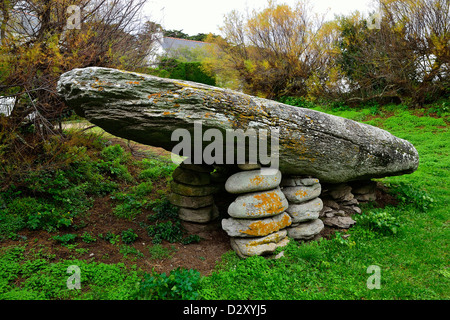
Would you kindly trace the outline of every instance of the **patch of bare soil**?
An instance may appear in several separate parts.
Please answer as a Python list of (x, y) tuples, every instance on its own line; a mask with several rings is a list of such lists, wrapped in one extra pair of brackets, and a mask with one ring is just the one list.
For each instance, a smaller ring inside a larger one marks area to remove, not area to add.
[[(228, 237), (221, 227), (219, 221), (206, 225), (182, 222), (186, 235), (197, 235), (201, 238), (200, 242), (191, 244), (171, 243), (164, 241), (161, 245), (172, 253), (168, 258), (156, 259), (149, 250), (153, 245), (152, 240), (148, 235), (146, 229), (140, 226), (140, 222), (149, 222), (145, 219), (152, 211), (144, 211), (134, 222), (115, 217), (112, 213), (112, 206), (110, 197), (104, 197), (95, 199), (93, 207), (86, 216), (75, 219), (73, 224), (78, 227), (51, 233), (44, 231), (31, 231), (26, 229), (19, 232), (19, 240), (7, 240), (2, 243), (4, 247), (20, 245), (26, 240), (26, 252), (41, 252), (47, 256), (54, 256), (56, 261), (67, 259), (78, 259), (113, 264), (121, 262), (129, 266), (134, 265), (147, 272), (155, 271), (159, 273), (167, 272), (178, 267), (190, 269), (196, 269), (204, 275), (210, 274), (222, 255), (231, 249)], [(121, 251), (122, 242), (112, 243), (99, 237), (100, 234), (104, 236), (109, 232), (120, 235), (122, 231), (130, 229), (131, 227), (138, 236), (137, 241), (129, 246), (140, 252), (142, 256), (137, 256), (131, 253), (126, 255)], [(77, 234), (76, 248), (65, 247), (51, 238), (56, 235), (62, 235), (68, 233)], [(90, 243), (83, 242), (82, 237), (87, 232), (98, 240)]]

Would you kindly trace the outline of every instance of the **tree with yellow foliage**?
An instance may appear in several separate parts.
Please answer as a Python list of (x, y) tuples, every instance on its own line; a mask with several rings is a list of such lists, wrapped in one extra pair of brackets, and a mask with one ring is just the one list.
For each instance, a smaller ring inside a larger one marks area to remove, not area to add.
[[(42, 138), (54, 131), (50, 122), (58, 118), (65, 107), (56, 95), (56, 84), (60, 74), (73, 68), (90, 66), (127, 67), (141, 65), (148, 53), (149, 43), (142, 43), (142, 39), (132, 34), (140, 27), (139, 12), (147, 0), (134, 0), (130, 1), (118, 0), (109, 1), (105, 0), (5, 0), (0, 3), (0, 34), (1, 38), (0, 53), (0, 96), (14, 98), (14, 105), (10, 113), (1, 118), (0, 132), (15, 132), (24, 126), (33, 125), (36, 135)], [(77, 26), (70, 20), (79, 20)], [(28, 120), (33, 113), (33, 122)], [(0, 136), (0, 143), (4, 142)]]
[[(45, 143), (52, 137), (64, 142), (64, 136), (57, 125), (67, 107), (63, 103), (56, 93), (56, 84), (61, 74), (74, 68), (92, 66), (115, 67), (130, 69), (138, 68), (145, 61), (150, 45), (152, 29), (141, 29), (139, 12), (147, 0), (2, 0), (0, 6), (0, 176), (5, 181), (15, 175), (26, 172), (33, 166), (37, 157), (45, 153)], [(8, 108), (3, 107), (8, 101)]]
[(221, 29), (224, 38), (215, 38), (217, 59), (209, 62), (216, 74), (220, 76), (222, 72), (231, 68), (239, 80), (239, 88), (251, 94), (263, 97), (274, 98), (286, 95), (306, 95), (306, 81), (318, 64), (322, 63), (323, 53), (316, 44), (316, 36), (323, 22), (323, 18), (311, 15), (308, 2), (299, 2), (293, 7), (283, 4), (277, 4), (273, 1), (269, 1), (267, 7), (260, 12), (254, 10), (246, 15), (233, 11), (228, 14)]

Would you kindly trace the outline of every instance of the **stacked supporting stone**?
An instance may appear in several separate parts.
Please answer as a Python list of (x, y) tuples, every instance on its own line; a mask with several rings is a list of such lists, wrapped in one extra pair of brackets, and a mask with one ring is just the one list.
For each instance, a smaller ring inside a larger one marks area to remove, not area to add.
[(322, 201), (319, 197), (321, 193), (321, 186), (318, 179), (312, 178), (305, 178), (292, 176), (284, 178), (281, 183), (281, 189), (288, 201), (288, 208), (286, 211), (290, 216), (292, 220), (292, 225), (287, 230), (288, 236), (297, 240), (310, 240), (320, 233), (324, 227), (324, 223), (319, 218), (319, 214), (322, 209), (323, 205)]
[(236, 173), (229, 177), (225, 185), (225, 189), (230, 193), (240, 195), (228, 206), (228, 214), (232, 217), (222, 220), (222, 227), (231, 238), (231, 246), (239, 256), (244, 258), (256, 255), (270, 255), (278, 248), (286, 246), (289, 242), (287, 234), (286, 228), (291, 225), (291, 217), (285, 211), (288, 207), (288, 203), (286, 198), (279, 187), (281, 180), (281, 171), (267, 168), (261, 168), (256, 165), (240, 165), (239, 168), (244, 171)]
[(360, 214), (361, 210), (358, 205), (362, 202), (375, 201), (376, 199), (376, 183), (370, 180), (365, 180), (346, 183), (323, 185), (324, 189), (321, 195), (324, 205), (321, 215), (325, 225), (334, 228), (348, 229), (357, 222), (351, 218), (355, 214)]
[(214, 203), (214, 199), (213, 195), (218, 189), (217, 185), (211, 184), (211, 172), (213, 168), (209, 166), (192, 164), (186, 164), (182, 163), (172, 174), (173, 180), (171, 186), (172, 193), (169, 197), (170, 202), (179, 208), (179, 217), (182, 221), (201, 223), (207, 223), (215, 219), (219, 216), (218, 210)]

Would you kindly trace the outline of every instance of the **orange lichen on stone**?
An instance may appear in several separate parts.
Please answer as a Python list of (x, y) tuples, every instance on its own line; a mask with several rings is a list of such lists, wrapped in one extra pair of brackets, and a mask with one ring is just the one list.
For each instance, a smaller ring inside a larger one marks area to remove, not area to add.
[(296, 196), (302, 198), (306, 196), (307, 194), (307, 192), (303, 190), (299, 189), (301, 190), (299, 190), (296, 192), (295, 193)]
[(263, 221), (258, 221), (251, 224), (250, 223), (249, 230), (244, 231), (244, 233), (255, 236), (263, 236), (277, 231), (290, 225), (291, 223), (289, 217), (290, 216), (285, 215), (282, 220), (281, 220), (277, 222), (272, 222), (266, 223)]
[(260, 239), (251, 241), (246, 244), (246, 247), (252, 247), (261, 245), (265, 244), (274, 243), (278, 243), (280, 240), (280, 235), (278, 234), (273, 235), (275, 236), (267, 237), (267, 239), (263, 240)]
[(250, 183), (253, 185), (259, 185), (264, 181), (264, 177), (260, 176), (262, 175), (258, 175), (254, 177), (255, 178), (250, 179)]
[(289, 226), (291, 222), (289, 215), (285, 214), (283, 217), (280, 221), (276, 221), (266, 222), (263, 220), (257, 221), (249, 225), (248, 230), (241, 230), (241, 232), (252, 236), (264, 236)]
[(253, 208), (260, 209), (258, 213), (254, 213), (257, 215), (271, 214), (272, 215), (279, 213), (285, 210), (286, 209), (288, 209), (283, 206), (282, 200), (279, 195), (275, 192), (264, 192), (266, 193), (254, 195), (253, 197), (258, 200), (259, 200), (259, 203), (255, 204)]
[(148, 97), (149, 99), (157, 97), (159, 98), (161, 95), (161, 93), (157, 92), (159, 93), (156, 93), (148, 95)]

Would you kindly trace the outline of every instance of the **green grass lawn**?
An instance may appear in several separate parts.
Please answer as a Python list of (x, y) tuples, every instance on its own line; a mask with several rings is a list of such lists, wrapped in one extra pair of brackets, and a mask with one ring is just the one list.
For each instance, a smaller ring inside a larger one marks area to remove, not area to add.
[[(412, 111), (400, 110), (386, 118), (382, 116), (371, 120), (363, 121), (371, 116), (370, 110), (332, 112), (319, 107), (315, 109), (377, 126), (413, 143), (420, 155), (420, 164), (418, 170), (412, 174), (378, 180), (387, 184), (400, 185), (399, 195), (405, 197), (405, 201), (398, 207), (387, 207), (383, 210), (364, 208), (363, 215), (384, 211), (395, 221), (401, 224), (396, 234), (385, 234), (379, 229), (358, 224), (348, 231), (350, 237), (344, 240), (339, 234), (335, 239), (300, 245), (291, 241), (283, 259), (273, 261), (258, 257), (242, 260), (238, 259), (234, 253), (230, 253), (215, 274), (203, 280), (201, 293), (204, 298), (211, 299), (450, 299), (450, 275), (448, 251), (450, 236), (448, 225), (449, 221), (450, 177), (450, 134), (448, 130), (448, 117), (435, 118), (428, 116), (415, 116)], [(373, 273), (366, 273), (371, 265), (378, 266), (380, 271), (380, 289), (368, 289), (367, 282)]]
[[(377, 180), (391, 186), (401, 201), (400, 206), (375, 209), (368, 205), (364, 206), (361, 221), (348, 231), (349, 238), (339, 233), (332, 239), (300, 244), (292, 240), (284, 251), (284, 258), (272, 260), (261, 257), (254, 257), (242, 260), (232, 250), (224, 255), (211, 276), (202, 277), (194, 271), (175, 270), (173, 275), (146, 275), (141, 271), (118, 264), (110, 265), (85, 261), (71, 260), (55, 262), (42, 251), (25, 254), (26, 242), (19, 242), (15, 247), (0, 248), (0, 299), (128, 299), (145, 297), (155, 299), (264, 299), (268, 300), (285, 299), (289, 300), (312, 299), (450, 299), (450, 275), (448, 251), (449, 240), (450, 152), (449, 115), (445, 114), (440, 117), (432, 117), (418, 111), (380, 109), (375, 118), (373, 110), (367, 109), (356, 111), (332, 111), (318, 107), (319, 111), (327, 112), (377, 126), (413, 143), (420, 155), (420, 166), (413, 174)], [(82, 291), (70, 291), (66, 289), (67, 267), (73, 264), (83, 267)], [(371, 288), (375, 274), (367, 271), (371, 265), (379, 268), (379, 288)], [(136, 293), (136, 283), (144, 278), (140, 293)], [(107, 189), (109, 182), (102, 180), (97, 188)], [(98, 180), (96, 171), (92, 171), (94, 182)]]

